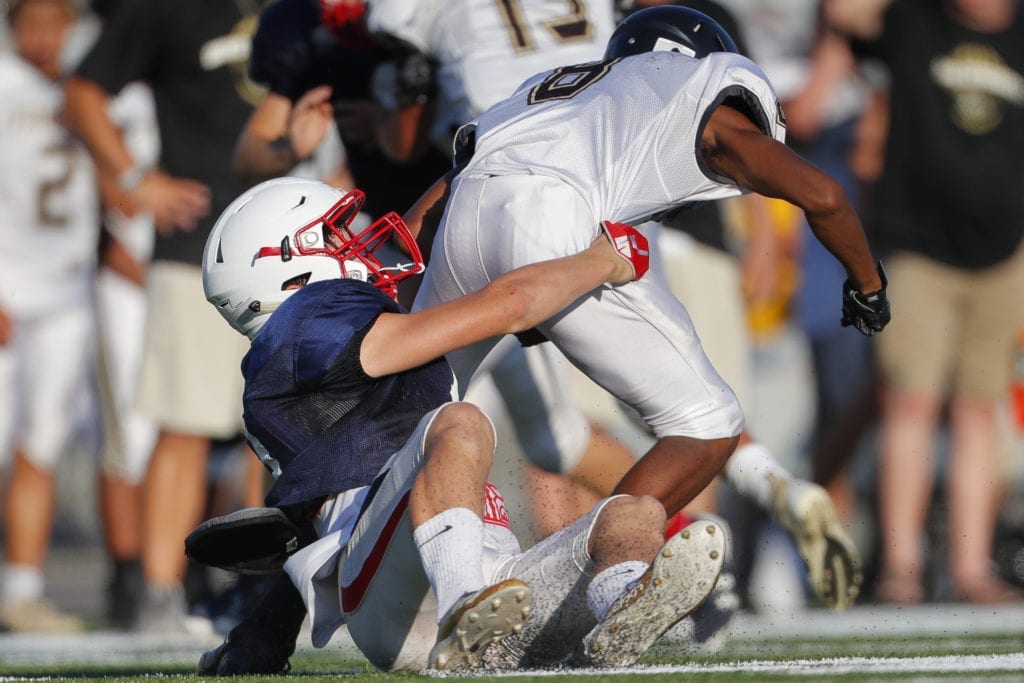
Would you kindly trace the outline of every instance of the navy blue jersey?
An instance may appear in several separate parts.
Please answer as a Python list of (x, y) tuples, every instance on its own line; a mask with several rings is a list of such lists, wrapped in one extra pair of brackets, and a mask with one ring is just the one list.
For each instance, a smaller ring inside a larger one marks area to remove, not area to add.
[(297, 291), (272, 314), (241, 364), (245, 382), (243, 403), (246, 429), (280, 466), (280, 474), (267, 497), (267, 505), (291, 505), (369, 484), (387, 460), (407, 441), (421, 418), (428, 412), (452, 399), (453, 375), (444, 357), (414, 369), (374, 379), (363, 372), (359, 358), (362, 339), (382, 312), (402, 312), (398, 304), (369, 284), (348, 278), (315, 282)]

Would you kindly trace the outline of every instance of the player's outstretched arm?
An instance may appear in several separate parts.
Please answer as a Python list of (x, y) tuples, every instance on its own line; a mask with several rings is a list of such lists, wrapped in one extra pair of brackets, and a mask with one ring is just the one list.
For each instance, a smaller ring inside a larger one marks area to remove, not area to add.
[(883, 288), (883, 284), (858, 216), (841, 186), (830, 176), (802, 158), (785, 145), (765, 134), (743, 113), (728, 106), (718, 106), (705, 128), (700, 149), (710, 169), (732, 180), (742, 187), (766, 196), (783, 199), (802, 209), (815, 236), (843, 264), (853, 286), (863, 293), (875, 292)]
[(312, 155), (325, 136), (332, 121), (331, 88), (327, 86), (318, 86), (305, 93), (294, 105), (289, 98), (274, 92), (268, 92), (251, 114), (237, 142), (232, 161), (233, 170), (239, 177), (252, 180), (261, 180), (284, 174), (300, 162)]
[(633, 264), (616, 250), (605, 236), (601, 236), (586, 250), (574, 255), (521, 267), (498, 278), (482, 289), (454, 300), (411, 314), (382, 314), (366, 336), (361, 348), (361, 360), (364, 371), (373, 377), (391, 374), (419, 366), (451, 351), (493, 337), (527, 330), (548, 319), (583, 295), (604, 283), (623, 284), (636, 278)]

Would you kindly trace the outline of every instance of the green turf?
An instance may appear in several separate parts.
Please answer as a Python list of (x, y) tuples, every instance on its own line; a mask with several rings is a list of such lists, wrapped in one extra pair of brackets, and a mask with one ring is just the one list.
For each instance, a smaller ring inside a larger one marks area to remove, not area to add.
[[(1008, 633), (973, 636), (824, 639), (734, 639), (718, 654), (688, 654), (671, 644), (657, 645), (629, 674), (574, 674), (570, 672), (515, 676), (514, 681), (617, 681), (640, 680), (651, 683), (690, 681), (781, 681), (826, 682), (966, 680), (1005, 681), (1024, 681), (1024, 672), (960, 670), (956, 660), (939, 660), (944, 667), (922, 666), (920, 657), (1011, 655), (1024, 652), (1024, 634), (1007, 623)], [(12, 666), (0, 660), (0, 683), (13, 680), (66, 681), (193, 681), (205, 679), (194, 675), (190, 664), (154, 662), (150, 665), (110, 663)], [(293, 672), (287, 676), (247, 676), (230, 679), (239, 683), (262, 683), (293, 681), (333, 681), (356, 680), (387, 681), (437, 680), (433, 677), (416, 673), (387, 674), (375, 671), (364, 660), (339, 658), (336, 652), (303, 650), (292, 659)], [(815, 668), (836, 660), (845, 663), (848, 659), (854, 663), (840, 671), (820, 671)], [(871, 670), (870, 663), (884, 659), (884, 670)], [(683, 671), (664, 671), (665, 667), (686, 665)], [(481, 675), (478, 679), (491, 679), (495, 676)]]

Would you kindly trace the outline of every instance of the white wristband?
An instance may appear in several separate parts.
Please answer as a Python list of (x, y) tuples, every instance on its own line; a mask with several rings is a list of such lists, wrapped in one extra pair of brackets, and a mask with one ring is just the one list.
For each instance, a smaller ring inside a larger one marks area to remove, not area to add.
[(126, 193), (130, 193), (137, 189), (149, 171), (138, 166), (133, 166), (118, 176), (117, 182), (120, 189)]

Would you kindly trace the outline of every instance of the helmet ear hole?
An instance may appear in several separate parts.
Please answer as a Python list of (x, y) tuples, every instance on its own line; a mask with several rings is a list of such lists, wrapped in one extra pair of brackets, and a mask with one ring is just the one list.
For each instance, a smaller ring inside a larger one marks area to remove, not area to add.
[(312, 275), (312, 272), (306, 272), (283, 281), (281, 285), (281, 291), (283, 291), (300, 288), (308, 283)]

